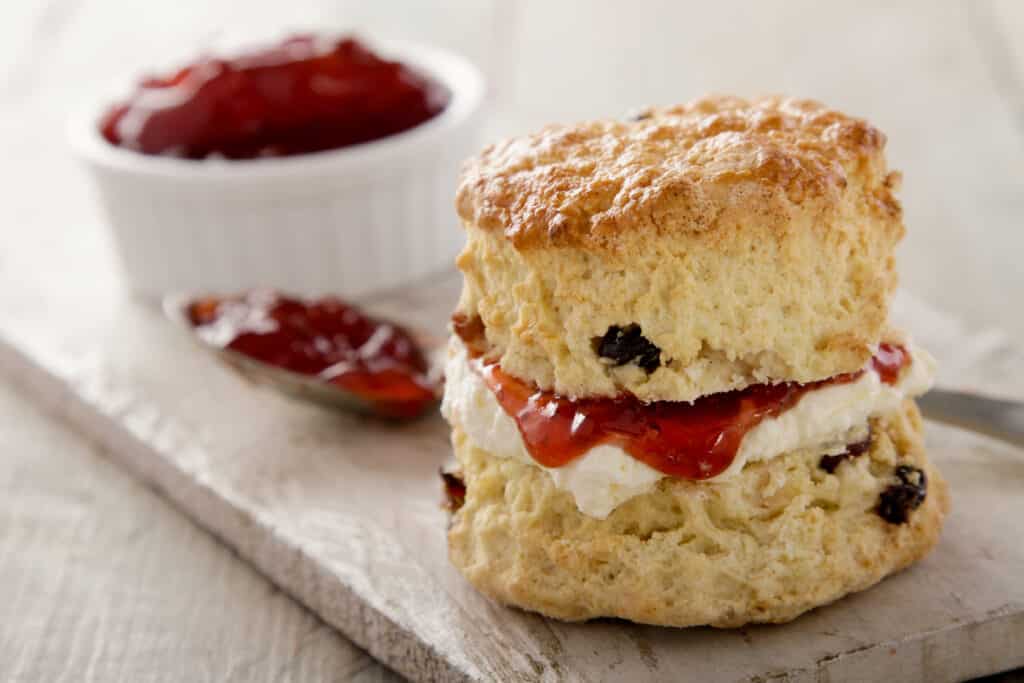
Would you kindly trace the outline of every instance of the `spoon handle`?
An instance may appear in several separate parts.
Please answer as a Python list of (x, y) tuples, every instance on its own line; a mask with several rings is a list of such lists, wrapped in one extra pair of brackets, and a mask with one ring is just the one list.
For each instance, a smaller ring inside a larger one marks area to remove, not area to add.
[(991, 398), (972, 393), (935, 389), (916, 400), (926, 418), (946, 423), (997, 438), (1019, 446), (1024, 446), (1024, 402)]

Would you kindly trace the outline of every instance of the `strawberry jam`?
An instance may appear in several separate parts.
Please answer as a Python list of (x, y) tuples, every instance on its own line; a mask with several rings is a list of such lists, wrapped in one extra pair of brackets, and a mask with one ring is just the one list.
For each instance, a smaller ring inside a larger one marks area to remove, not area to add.
[[(735, 457), (744, 436), (764, 419), (777, 416), (794, 406), (807, 392), (826, 386), (851, 382), (860, 377), (864, 370), (806, 384), (793, 382), (754, 385), (743, 389), (704, 396), (693, 402), (658, 401), (646, 403), (629, 394), (611, 398), (592, 398), (572, 399), (539, 389), (504, 372), (498, 364), (473, 353), (474, 344), (480, 343), (470, 335), (481, 327), (472, 319), (457, 316), (453, 326), (457, 334), (467, 333), (466, 345), (476, 357), (471, 362), (494, 393), (500, 405), (516, 422), (527, 449), (535, 461), (546, 467), (561, 467), (600, 444), (617, 445), (636, 459), (669, 476), (695, 480), (712, 478), (727, 469)], [(883, 343), (871, 363), (883, 381), (893, 385), (911, 358), (903, 347)]]
[(382, 59), (354, 38), (331, 41), (304, 35), (290, 38), (276, 46), (230, 59), (203, 58), (169, 75), (144, 78), (127, 100), (112, 107), (100, 122), (101, 133), (110, 143), (146, 154), (200, 159), (215, 156), (237, 159), (295, 155), (349, 146), (389, 136), (413, 128), (438, 115), (448, 103), (450, 93), (440, 84), (398, 62)]
[(873, 369), (877, 372), (884, 383), (893, 384), (898, 380), (901, 371), (910, 361), (908, 351), (903, 346), (887, 343), (881, 343), (872, 361)]
[(407, 332), (395, 324), (370, 318), (354, 307), (332, 297), (307, 302), (266, 291), (255, 291), (232, 298), (203, 298), (190, 303), (187, 312), (191, 323), (202, 340), (217, 347), (226, 348), (254, 359), (304, 375), (317, 377), (365, 400), (381, 415), (389, 417), (415, 417), (435, 404), (437, 387), (429, 378), (429, 364), (422, 350)]

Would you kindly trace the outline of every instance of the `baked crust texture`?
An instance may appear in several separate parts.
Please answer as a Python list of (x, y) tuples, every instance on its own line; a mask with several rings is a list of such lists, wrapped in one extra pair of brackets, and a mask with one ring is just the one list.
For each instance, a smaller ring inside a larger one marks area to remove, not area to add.
[[(786, 622), (806, 611), (868, 587), (924, 556), (936, 543), (949, 502), (945, 480), (924, 455), (921, 437), (921, 418), (914, 403), (908, 400), (901, 411), (873, 422), (873, 441), (867, 453), (844, 461), (831, 474), (819, 467), (820, 455), (800, 451), (748, 466), (736, 477), (722, 484), (663, 479), (652, 492), (631, 499), (602, 521), (579, 513), (570, 494), (556, 489), (543, 469), (490, 455), (471, 444), (457, 428), (453, 434), (454, 449), (467, 487), (465, 503), (454, 516), (448, 535), (451, 561), (479, 591), (500, 602), (570, 621), (612, 616), (656, 625), (735, 627), (754, 622)], [(898, 482), (899, 465), (922, 469), (927, 477), (927, 496), (904, 525), (885, 522), (877, 512), (881, 493)]]
[(902, 209), (891, 193), (898, 178), (887, 171), (883, 152), (886, 136), (862, 119), (850, 117), (814, 101), (772, 96), (750, 100), (726, 96), (710, 96), (682, 105), (646, 110), (624, 121), (611, 120), (549, 126), (536, 134), (491, 145), (465, 165), (455, 203), (462, 219), (481, 228), (500, 231), (519, 248), (569, 246), (616, 249), (619, 236), (638, 231), (653, 236), (666, 233), (702, 233), (728, 229), (730, 218), (754, 216), (783, 231), (791, 209), (817, 210), (829, 203), (841, 204), (850, 191), (864, 191), (864, 209), (897, 219)]
[[(860, 369), (884, 334), (890, 296), (896, 284), (893, 251), (905, 232), (895, 191), (900, 178), (886, 169), (883, 134), (869, 124), (808, 101), (778, 98), (750, 100), (717, 97), (648, 112), (631, 121), (603, 121), (546, 128), (538, 134), (490, 146), (465, 167), (456, 203), (467, 232), (467, 246), (457, 261), (466, 281), (457, 312), (483, 319), (489, 344), (508, 372), (569, 396), (611, 396), (628, 390), (644, 400), (686, 400), (755, 383), (788, 380), (806, 382)], [(661, 350), (660, 365), (651, 372), (632, 364), (615, 365), (595, 353), (595, 343), (613, 327), (635, 325)]]

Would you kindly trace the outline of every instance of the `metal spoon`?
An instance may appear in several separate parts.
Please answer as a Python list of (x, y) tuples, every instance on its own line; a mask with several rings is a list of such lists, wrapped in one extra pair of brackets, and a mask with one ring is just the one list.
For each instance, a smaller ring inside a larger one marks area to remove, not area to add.
[[(194, 341), (254, 383), (267, 385), (287, 395), (333, 409), (380, 417), (381, 412), (375, 403), (316, 376), (305, 375), (260, 361), (228, 348), (215, 346), (204, 342), (197, 336), (187, 313), (189, 304), (201, 297), (184, 294), (168, 294), (162, 301), (163, 314), (176, 325), (186, 330)], [(435, 339), (417, 330), (409, 330), (413, 337), (427, 353), (430, 364), (429, 379), (438, 380), (443, 372), (439, 354), (443, 348)]]
[(1018, 446), (1024, 446), (1024, 403), (1015, 401), (991, 398), (976, 394), (939, 389), (935, 389), (918, 398), (917, 402), (923, 414), (927, 418), (994, 437)]

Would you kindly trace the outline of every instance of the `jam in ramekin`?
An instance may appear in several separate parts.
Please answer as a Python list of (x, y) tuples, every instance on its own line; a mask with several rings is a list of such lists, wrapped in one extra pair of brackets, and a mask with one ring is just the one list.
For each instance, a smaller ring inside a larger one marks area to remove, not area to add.
[(215, 158), (244, 159), (288, 156), (346, 147), (390, 136), (412, 128), (437, 116), (447, 105), (451, 95), (443, 85), (405, 64), (383, 59), (354, 38), (327, 39), (306, 35), (294, 36), (273, 47), (227, 59), (205, 57), (169, 75), (145, 77), (127, 100), (111, 107), (100, 122), (101, 134), (112, 144), (149, 155), (162, 155), (193, 159)]

